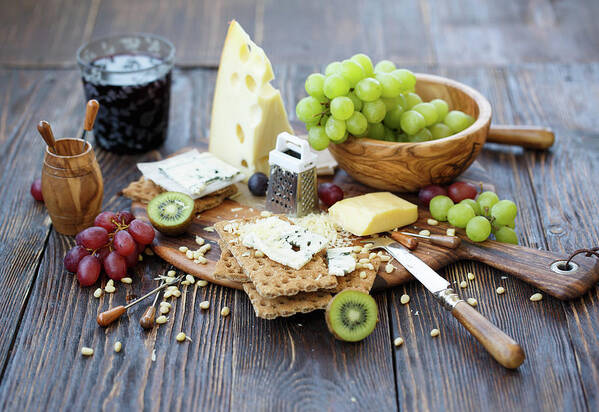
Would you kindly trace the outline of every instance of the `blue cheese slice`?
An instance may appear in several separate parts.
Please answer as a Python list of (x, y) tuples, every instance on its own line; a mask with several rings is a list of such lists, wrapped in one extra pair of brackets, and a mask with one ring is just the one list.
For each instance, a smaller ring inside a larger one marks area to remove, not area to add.
[(341, 248), (332, 248), (327, 250), (327, 255), (329, 275), (341, 276), (345, 276), (345, 274), (353, 272), (356, 268), (356, 261), (352, 253), (353, 251), (353, 247), (345, 247)]
[(196, 150), (193, 150), (158, 162), (138, 163), (138, 167), (146, 179), (151, 180), (168, 191), (175, 191), (185, 193), (195, 199), (205, 196), (244, 179), (244, 175), (239, 170), (219, 159), (211, 153), (201, 153)]
[(237, 232), (243, 245), (247, 247), (256, 249), (261, 251), (270, 259), (283, 265), (299, 270), (312, 259), (314, 255), (324, 249), (328, 243), (327, 239), (300, 226), (292, 224), (275, 216), (271, 216), (254, 222), (239, 226)]

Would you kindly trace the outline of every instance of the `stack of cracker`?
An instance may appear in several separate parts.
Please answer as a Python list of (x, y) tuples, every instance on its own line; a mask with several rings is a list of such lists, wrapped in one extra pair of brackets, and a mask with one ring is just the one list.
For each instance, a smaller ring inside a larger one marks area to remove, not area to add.
[[(296, 270), (269, 259), (261, 252), (243, 245), (236, 234), (226, 230), (227, 225), (255, 223), (260, 217), (249, 218), (218, 222), (214, 227), (220, 236), (221, 256), (215, 267), (214, 278), (244, 283), (242, 288), (249, 297), (257, 316), (266, 319), (289, 316), (299, 313), (305, 313), (325, 308), (334, 294), (348, 288), (360, 289), (368, 293), (373, 285), (380, 262), (379, 255), (370, 258), (372, 269), (362, 267), (341, 277), (328, 274), (328, 269), (323, 252), (314, 255), (312, 259), (300, 269)], [(369, 258), (369, 250), (363, 249), (358, 253), (358, 258)]]

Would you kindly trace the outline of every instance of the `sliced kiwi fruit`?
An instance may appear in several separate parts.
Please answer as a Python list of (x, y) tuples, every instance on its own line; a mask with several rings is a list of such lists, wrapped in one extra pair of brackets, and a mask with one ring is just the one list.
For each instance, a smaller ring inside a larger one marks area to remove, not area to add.
[(150, 221), (155, 228), (162, 233), (171, 236), (175, 236), (184, 233), (186, 229), (190, 226), (195, 214), (194, 212), (195, 208), (194, 200), (189, 196), (183, 193), (177, 192), (164, 192), (152, 199), (149, 203), (147, 209), (147, 213)]
[(372, 333), (376, 325), (378, 318), (378, 308), (374, 299), (368, 294), (356, 289), (346, 289), (336, 295), (329, 303), (326, 309), (325, 319), (330, 332), (339, 340), (350, 342), (356, 342), (362, 340)]

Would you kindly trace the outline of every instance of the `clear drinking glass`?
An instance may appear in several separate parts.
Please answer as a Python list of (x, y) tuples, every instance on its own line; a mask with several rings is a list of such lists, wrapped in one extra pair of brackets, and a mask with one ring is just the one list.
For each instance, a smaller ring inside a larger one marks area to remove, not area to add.
[(78, 64), (81, 70), (84, 92), (87, 100), (96, 99), (101, 103), (94, 127), (94, 134), (97, 144), (107, 150), (124, 154), (144, 152), (160, 146), (166, 140), (168, 124), (172, 69), (174, 62), (175, 47), (168, 40), (152, 34), (137, 33), (114, 36), (94, 40), (80, 47), (77, 53)]

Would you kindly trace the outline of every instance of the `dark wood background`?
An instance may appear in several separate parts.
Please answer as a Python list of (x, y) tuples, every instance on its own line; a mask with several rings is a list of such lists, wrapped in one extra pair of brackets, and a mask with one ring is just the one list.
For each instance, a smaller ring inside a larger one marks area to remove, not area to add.
[[(117, 293), (99, 300), (92, 298), (93, 288), (82, 289), (62, 267), (62, 258), (75, 240), (55, 233), (43, 206), (33, 201), (28, 191), (32, 180), (40, 175), (43, 147), (34, 125), (43, 118), (52, 122), (57, 137), (80, 134), (85, 101), (74, 59), (76, 48), (91, 38), (115, 32), (144, 31), (163, 34), (177, 45), (177, 67), (173, 83), (169, 137), (160, 154), (165, 155), (190, 144), (206, 148), (216, 68), (228, 21), (235, 17), (271, 57), (288, 112), (293, 120), (295, 103), (302, 95), (305, 76), (328, 62), (362, 51), (376, 58), (389, 58), (411, 69), (449, 76), (479, 89), (492, 102), (495, 123), (550, 125), (558, 135), (555, 147), (548, 153), (487, 145), (480, 158), (493, 180), (501, 197), (514, 199), (519, 206), (518, 227), (521, 244), (563, 252), (599, 244), (599, 132), (599, 1), (502, 0), (344, 1), (227, 1), (1, 0), (0, 9), (0, 200), (3, 210), (0, 219), (0, 409), (5, 410), (400, 410), (599, 410), (599, 289), (567, 303), (547, 297), (535, 304), (527, 300), (536, 290), (488, 267), (470, 262), (452, 265), (442, 272), (453, 282), (463, 280), (467, 271), (475, 272), (477, 280), (459, 294), (478, 298), (480, 311), (523, 345), (528, 359), (517, 372), (503, 369), (416, 283), (375, 296), (381, 310), (379, 326), (367, 340), (356, 345), (337, 342), (327, 331), (321, 312), (272, 321), (257, 320), (245, 294), (213, 285), (191, 290), (173, 305), (173, 321), (155, 331), (144, 333), (137, 323), (143, 308), (134, 310), (117, 325), (106, 330), (96, 327), (96, 314), (154, 286), (153, 277), (168, 267), (154, 256), (135, 267), (133, 286), (117, 285)], [(139, 156), (119, 156), (97, 150), (106, 185), (104, 209), (118, 210), (130, 204), (117, 193), (129, 181), (138, 177), (135, 162), (157, 158), (158, 151)], [(173, 338), (183, 329), (194, 341), (178, 345)], [(95, 356), (84, 359), (79, 352), (82, 345), (95, 348)], [(222, 320), (217, 308), (230, 305), (233, 315)], [(398, 298), (405, 292), (413, 298), (409, 305), (401, 305)], [(211, 300), (212, 310), (199, 311), (199, 301)], [(391, 343), (399, 335), (406, 343), (396, 350)], [(123, 341), (123, 352), (113, 353), (114, 341)], [(432, 340), (428, 332), (438, 326), (442, 335)], [(504, 296), (494, 294), (499, 284), (507, 288)]]

